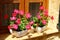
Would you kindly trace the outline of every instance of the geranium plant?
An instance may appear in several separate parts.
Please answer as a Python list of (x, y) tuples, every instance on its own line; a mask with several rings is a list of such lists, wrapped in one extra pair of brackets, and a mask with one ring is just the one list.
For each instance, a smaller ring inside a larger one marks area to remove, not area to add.
[[(15, 9), (14, 12), (13, 12), (11, 17), (10, 18), (10, 25), (8, 26), (9, 30), (11, 28), (18, 31), (26, 30), (27, 28), (27, 30), (31, 29), (32, 25), (34, 29), (35, 28), (38, 26), (38, 27), (42, 27), (48, 24), (48, 20), (51, 18), (53, 21), (54, 19), (54, 17), (53, 16), (49, 16), (48, 11), (49, 10), (44, 9), (44, 6), (40, 6), (40, 8), (38, 9), (40, 9), (36, 16), (35, 17), (31, 17), (31, 14), (29, 13), (24, 13), (24, 11)], [(32, 18), (32, 20), (29, 19)]]
[[(36, 27), (37, 26), (42, 27), (48, 24), (48, 20), (50, 19), (54, 20), (54, 17), (53, 16), (49, 16), (48, 11), (49, 10), (44, 9), (44, 6), (40, 6), (39, 11), (36, 16), (31, 19), (34, 21), (34, 24), (32, 25), (35, 29)], [(36, 24), (37, 24), (37, 25), (36, 26)]]
[(15, 9), (14, 12), (13, 12), (11, 17), (10, 18), (10, 25), (8, 26), (9, 30), (10, 28), (14, 30), (21, 31), (26, 29), (30, 29), (32, 27), (28, 24), (29, 22), (31, 20), (29, 20), (31, 17), (30, 13), (24, 13), (24, 11)]

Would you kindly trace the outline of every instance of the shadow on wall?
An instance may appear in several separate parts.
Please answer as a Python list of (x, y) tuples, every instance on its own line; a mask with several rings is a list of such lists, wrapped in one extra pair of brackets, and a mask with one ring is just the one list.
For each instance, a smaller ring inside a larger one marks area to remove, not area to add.
[(59, 18), (57, 26), (58, 30), (60, 31), (60, 3), (59, 5)]

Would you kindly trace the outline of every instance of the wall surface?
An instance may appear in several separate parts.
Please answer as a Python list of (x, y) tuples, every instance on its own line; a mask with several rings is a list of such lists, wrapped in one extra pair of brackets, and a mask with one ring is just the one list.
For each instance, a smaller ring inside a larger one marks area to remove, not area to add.
[(55, 33), (53, 32), (58, 32), (57, 27), (58, 20), (59, 18), (58, 19), (59, 15), (59, 0), (49, 0), (49, 14), (50, 16), (54, 16), (54, 20), (52, 21), (53, 20), (49, 20), (48, 27), (51, 29), (44, 32), (48, 33), (53, 33), (51, 32)]

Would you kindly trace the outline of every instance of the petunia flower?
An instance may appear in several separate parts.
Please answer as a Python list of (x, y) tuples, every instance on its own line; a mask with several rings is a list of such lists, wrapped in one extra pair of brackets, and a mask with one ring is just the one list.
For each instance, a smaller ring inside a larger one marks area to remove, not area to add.
[(8, 19), (8, 14), (5, 14), (4, 17), (5, 20)]
[(15, 13), (19, 13), (19, 10), (15, 9), (14, 12)]
[(46, 20), (42, 20), (42, 24), (45, 25), (46, 25), (47, 21), (46, 23)]
[(39, 15), (37, 15), (37, 18), (39, 19), (43, 18)]
[(32, 21), (28, 23), (31, 25), (34, 24), (34, 21)]
[(52, 15), (51, 19), (54, 20), (54, 17)]
[(13, 27), (16, 31), (18, 29), (18, 25), (17, 24), (13, 24), (13, 25), (12, 29)]
[(12, 13), (12, 16), (16, 17), (17, 15), (17, 13)]
[(20, 24), (21, 22), (20, 18), (19, 20), (18, 18), (16, 21), (17, 24)]
[(24, 11), (20, 10), (19, 13), (19, 14), (23, 16), (24, 15)]
[(48, 17), (48, 10), (45, 10), (43, 14), (44, 14), (44, 16)]
[(26, 27), (26, 29), (29, 29), (27, 30), (31, 29), (31, 25), (27, 24)]
[(10, 17), (10, 20), (16, 20), (16, 17)]
[(30, 13), (26, 13), (26, 15), (25, 15), (27, 19), (30, 18), (31, 18), (31, 14)]
[(44, 10), (44, 6), (40, 6), (39, 10), (40, 8), (40, 10)]

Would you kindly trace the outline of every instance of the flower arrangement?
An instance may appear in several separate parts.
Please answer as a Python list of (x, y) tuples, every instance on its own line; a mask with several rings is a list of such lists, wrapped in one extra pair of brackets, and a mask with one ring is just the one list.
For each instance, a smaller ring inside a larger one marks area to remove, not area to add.
[(36, 27), (37, 26), (42, 27), (47, 25), (48, 23), (49, 18), (50, 19), (54, 20), (54, 17), (53, 16), (49, 16), (48, 11), (49, 10), (44, 9), (44, 6), (40, 6), (39, 11), (36, 15), (36, 16), (31, 19), (34, 21), (34, 24), (32, 25), (35, 29)]
[(27, 27), (31, 25), (28, 25), (28, 22), (31, 20), (29, 20), (31, 17), (30, 13), (28, 13), (24, 14), (24, 11), (15, 9), (13, 13), (12, 12), (12, 17), (10, 17), (10, 26), (9, 24), (8, 29), (12, 28), (13, 30), (20, 31), (27, 29), (30, 29), (30, 27)]
[[(27, 30), (31, 29), (31, 27), (35, 28), (38, 27), (42, 27), (48, 24), (48, 20), (51, 18), (53, 21), (54, 19), (54, 17), (53, 16), (49, 16), (48, 11), (49, 10), (45, 10), (44, 7), (45, 6), (40, 6), (40, 8), (38, 9), (40, 9), (36, 16), (32, 17), (30, 13), (24, 13), (24, 11), (15, 9), (14, 12), (13, 12), (11, 17), (10, 18), (10, 25), (8, 27), (9, 30), (12, 29), (16, 31), (22, 31), (27, 29)], [(32, 19), (32, 20), (29, 19), (33, 18)]]

